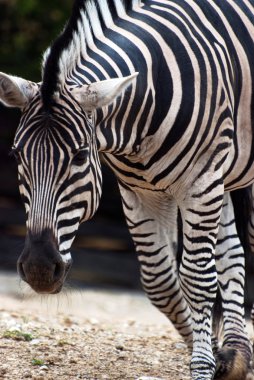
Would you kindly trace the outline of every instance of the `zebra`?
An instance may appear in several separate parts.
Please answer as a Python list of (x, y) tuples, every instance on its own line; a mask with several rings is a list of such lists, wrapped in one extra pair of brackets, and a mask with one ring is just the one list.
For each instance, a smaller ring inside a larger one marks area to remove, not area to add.
[[(228, 379), (247, 380), (254, 378), (251, 367), (251, 350), (244, 328), (242, 251), (229, 258), (230, 266), (223, 255), (215, 257), (216, 239), (221, 240), (219, 222), (225, 228), (229, 222), (223, 219), (223, 197), (229, 191), (251, 185), (254, 180), (254, 137), (252, 121), (254, 10), (253, 3), (248, 0), (128, 0), (76, 0), (68, 24), (44, 55), (41, 83), (33, 83), (22, 78), (0, 73), (0, 99), (8, 106), (19, 107), (23, 113), (14, 139), (13, 153), (17, 159), (20, 191), (24, 201), (27, 217), (27, 235), (24, 249), (17, 263), (19, 275), (39, 293), (56, 293), (60, 291), (71, 264), (70, 248), (80, 223), (92, 217), (98, 206), (101, 193), (102, 178), (99, 157), (100, 152), (117, 177), (127, 223), (134, 242), (141, 267), (142, 282), (154, 304), (162, 310), (166, 308), (165, 296), (170, 306), (174, 301), (177, 307), (168, 314), (181, 315), (180, 331), (187, 337), (192, 336), (191, 376), (193, 380)], [(170, 212), (172, 202), (179, 206), (183, 223), (183, 252), (178, 279), (172, 257), (166, 253), (170, 250)], [(222, 294), (224, 311), (224, 340), (222, 349), (216, 353), (217, 369), (211, 343), (211, 315), (219, 287)], [(227, 266), (226, 274), (221, 270)]]
[(251, 200), (252, 202), (250, 216), (248, 225), (249, 241), (252, 253), (254, 253), (254, 185), (252, 185), (251, 192)]
[[(237, 208), (236, 215), (238, 231), (242, 237), (242, 241), (244, 241), (244, 249), (249, 252), (251, 256), (248, 261), (250, 262), (251, 266), (253, 266), (254, 248), (254, 185), (253, 185), (246, 189), (244, 189), (243, 197), (244, 199), (244, 205), (240, 200), (240, 204), (237, 204), (239, 199), (236, 195), (236, 202)], [(253, 329), (254, 329), (254, 303), (251, 312), (251, 317)], [(247, 222), (247, 229), (246, 226), (246, 220)], [(252, 286), (250, 284), (251, 288), (252, 290)], [(246, 232), (246, 228), (247, 230), (247, 235)], [(248, 282), (247, 285), (248, 288)]]

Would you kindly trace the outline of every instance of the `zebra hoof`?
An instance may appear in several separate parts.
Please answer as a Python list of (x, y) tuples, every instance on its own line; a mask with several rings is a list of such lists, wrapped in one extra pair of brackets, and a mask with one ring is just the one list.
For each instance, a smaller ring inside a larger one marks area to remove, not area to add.
[(251, 372), (247, 373), (245, 380), (254, 380), (254, 375), (253, 371), (249, 371)]
[(242, 352), (236, 349), (229, 347), (224, 347), (217, 352), (216, 357), (216, 369), (215, 373), (214, 380), (254, 380), (253, 373), (248, 362), (246, 358)]

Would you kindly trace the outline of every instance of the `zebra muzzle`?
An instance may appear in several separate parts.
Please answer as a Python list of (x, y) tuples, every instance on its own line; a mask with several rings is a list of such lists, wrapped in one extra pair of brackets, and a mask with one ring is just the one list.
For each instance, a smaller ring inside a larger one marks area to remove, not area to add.
[(48, 233), (44, 233), (40, 237), (29, 234), (27, 237), (24, 249), (19, 258), (17, 264), (17, 269), (21, 279), (30, 285), (32, 289), (39, 293), (54, 294), (60, 292), (68, 272), (71, 266), (71, 260), (67, 262), (64, 262), (58, 250), (55, 242)]

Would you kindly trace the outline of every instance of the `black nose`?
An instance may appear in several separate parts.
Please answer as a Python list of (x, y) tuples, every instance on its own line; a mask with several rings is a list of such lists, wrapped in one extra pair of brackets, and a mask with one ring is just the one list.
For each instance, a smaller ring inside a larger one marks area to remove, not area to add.
[(63, 274), (64, 270), (64, 264), (60, 262), (50, 265), (46, 265), (42, 263), (36, 263), (32, 261), (34, 260), (27, 260), (24, 262), (22, 262), (22, 256), (18, 261), (17, 266), (18, 272), (22, 280), (23, 280), (29, 283), (29, 280), (33, 271), (35, 276), (44, 273), (48, 278), (48, 279), (54, 283), (59, 281), (61, 278)]
[(31, 235), (27, 236), (25, 247), (18, 260), (17, 265), (17, 269), (20, 277), (32, 287), (37, 293), (55, 293), (61, 289), (68, 269), (70, 265), (66, 264), (62, 259), (60, 254), (53, 239), (49, 238), (48, 234), (40, 235), (40, 237), (35, 237)]

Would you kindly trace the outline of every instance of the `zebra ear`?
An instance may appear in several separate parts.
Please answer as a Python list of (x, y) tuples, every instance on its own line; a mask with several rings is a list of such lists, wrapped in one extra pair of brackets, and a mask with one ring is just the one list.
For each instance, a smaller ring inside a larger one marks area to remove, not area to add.
[(5, 74), (0, 71), (0, 101), (9, 107), (15, 107), (22, 108), (26, 106), (35, 94), (38, 88), (37, 84), (18, 77), (13, 76)]
[(131, 83), (137, 77), (138, 73), (135, 73), (129, 76), (121, 78), (110, 79), (92, 83), (88, 85), (84, 85), (78, 88), (74, 88), (72, 91), (73, 95), (85, 111), (89, 111), (106, 106), (113, 102)]

